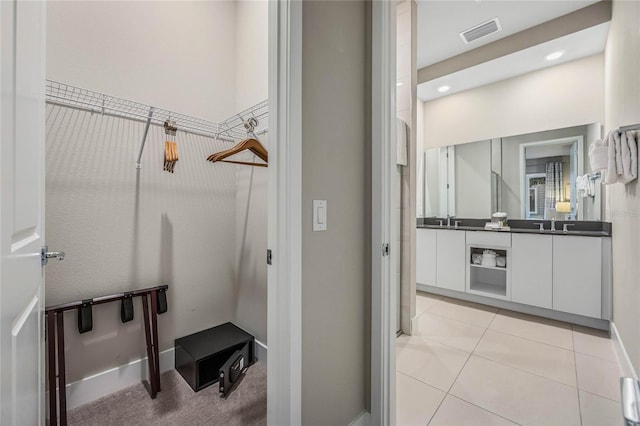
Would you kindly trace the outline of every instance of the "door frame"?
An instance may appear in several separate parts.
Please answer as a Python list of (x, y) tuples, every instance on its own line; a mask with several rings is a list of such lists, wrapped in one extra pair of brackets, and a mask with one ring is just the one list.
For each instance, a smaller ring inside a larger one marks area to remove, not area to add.
[(396, 273), (391, 267), (390, 256), (382, 256), (382, 245), (392, 243), (391, 249), (398, 253), (401, 247), (393, 247), (392, 216), (391, 160), (392, 156), (392, 142), (395, 138), (396, 108), (396, 2), (386, 1), (372, 1), (371, 47), (372, 69), (371, 93), (372, 111), (371, 120), (372, 150), (371, 221), (372, 225), (371, 232), (371, 365), (370, 424), (387, 426), (395, 423), (396, 374), (395, 369), (395, 302), (396, 292), (395, 285), (399, 285), (390, 275)]
[[(576, 176), (580, 176), (584, 174), (584, 137), (580, 135), (568, 137), (524, 143), (520, 144), (519, 148), (520, 192), (521, 190), (520, 211), (523, 217), (526, 217), (526, 206), (528, 198), (526, 191), (526, 148), (538, 146), (557, 145), (562, 145), (577, 144), (577, 165)], [(577, 220), (583, 220), (584, 214), (583, 210), (584, 204), (584, 200), (576, 195), (576, 204), (578, 212)]]
[(302, 2), (294, 0), (269, 1), (269, 112), (270, 144), (268, 182), (268, 247), (273, 253), (271, 264), (268, 268), (268, 343), (267, 422), (271, 425), (298, 425), (302, 424), (301, 405), (302, 375), (302, 288), (301, 283), (302, 215), (302, 171), (301, 167), (302, 151)]
[[(273, 252), (272, 263), (268, 268), (268, 356), (267, 418), (268, 424), (300, 425), (302, 421), (301, 405), (302, 345), (301, 255), (302, 241), (302, 168), (302, 2), (295, 0), (269, 1), (269, 57), (270, 149), (268, 209), (268, 247)], [(395, 306), (391, 305), (395, 297), (395, 288), (391, 288), (389, 256), (382, 256), (382, 244), (390, 241), (391, 217), (390, 204), (390, 164), (392, 141), (395, 134), (395, 75), (396, 13), (395, 2), (371, 1), (371, 47), (372, 51), (371, 100), (372, 173), (371, 308), (371, 347), (370, 424), (386, 426), (395, 423)]]

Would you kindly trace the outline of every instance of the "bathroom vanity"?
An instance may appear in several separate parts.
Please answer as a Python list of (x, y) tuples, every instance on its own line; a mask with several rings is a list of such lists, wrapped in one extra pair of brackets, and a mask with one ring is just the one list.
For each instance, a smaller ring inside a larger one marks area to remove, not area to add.
[[(462, 226), (441, 226), (439, 220), (419, 219), (416, 240), (417, 268), (416, 273), (417, 289), (428, 292), (597, 328), (608, 330), (612, 304), (611, 237), (611, 224), (604, 222), (571, 222), (571, 231), (563, 232), (563, 222), (555, 223), (557, 231), (551, 231), (551, 221), (542, 221), (544, 230), (526, 220), (510, 221), (510, 231), (483, 231), (484, 220), (461, 219)], [(481, 261), (485, 251), (490, 261)]]

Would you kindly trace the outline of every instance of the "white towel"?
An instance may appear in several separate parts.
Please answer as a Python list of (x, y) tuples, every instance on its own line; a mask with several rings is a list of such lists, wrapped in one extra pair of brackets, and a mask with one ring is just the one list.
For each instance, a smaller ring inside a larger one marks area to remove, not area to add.
[(619, 132), (616, 130), (609, 132), (606, 138), (606, 143), (608, 146), (608, 163), (606, 172), (603, 184), (615, 184), (618, 180), (618, 175), (616, 161), (616, 146), (613, 134)]
[(398, 118), (397, 117), (396, 128), (396, 135), (397, 155), (396, 164), (406, 166), (408, 163), (408, 154), (407, 150), (408, 134), (408, 126), (405, 122)]
[(576, 189), (579, 196), (583, 198), (590, 197), (595, 197), (595, 186), (594, 182), (589, 174), (582, 176), (576, 176)]
[[(623, 159), (624, 155), (622, 146), (621, 133), (618, 131), (614, 131), (612, 134), (614, 139), (615, 145), (615, 154), (616, 170), (618, 177), (618, 182), (623, 174), (624, 167), (623, 164)], [(627, 145), (625, 148), (628, 149)]]
[(621, 142), (622, 172), (618, 171), (618, 181), (625, 184), (630, 182), (636, 179), (638, 171), (637, 160), (637, 147), (634, 135), (631, 133), (622, 132), (621, 137)]
[(608, 166), (607, 164), (608, 158), (608, 147), (606, 143), (606, 137), (604, 142), (599, 139), (590, 145), (589, 150), (589, 158), (592, 172), (596, 172), (606, 170)]

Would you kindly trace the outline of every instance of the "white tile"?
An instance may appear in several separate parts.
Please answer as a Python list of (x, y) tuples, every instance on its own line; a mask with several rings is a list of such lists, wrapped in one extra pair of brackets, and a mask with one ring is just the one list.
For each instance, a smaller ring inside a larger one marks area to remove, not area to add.
[(420, 333), (424, 338), (459, 349), (466, 352), (472, 352), (485, 330), (484, 328), (473, 326), (462, 322), (431, 314), (427, 311), (419, 317), (419, 327)]
[(419, 336), (409, 336), (404, 334), (396, 339), (396, 370), (409, 375), (421, 365), (425, 357), (424, 352), (427, 348), (423, 348), (428, 344)]
[(418, 316), (442, 298), (436, 295), (420, 291), (416, 292), (416, 316)]
[(444, 298), (431, 306), (427, 311), (429, 314), (441, 316), (446, 318), (453, 319), (472, 325), (480, 327), (488, 327), (498, 310), (497, 308), (455, 300), (455, 299)]
[(433, 415), (446, 394), (445, 393), (401, 373), (397, 373), (396, 378), (396, 425), (401, 426), (410, 426), (427, 425)]
[(503, 333), (487, 330), (473, 354), (535, 374), (572, 386), (576, 387), (576, 370), (573, 352), (568, 350)]
[(582, 426), (589, 426), (618, 425), (624, 425), (623, 420), (621, 404), (617, 402), (583, 391), (579, 391), (581, 412), (582, 416)]
[(472, 355), (451, 390), (451, 394), (468, 402), (520, 424), (541, 425), (579, 425), (580, 421), (577, 389), (540, 376), (529, 373)]
[(571, 326), (569, 324), (533, 316), (508, 311), (500, 310), (491, 324), (489, 328), (497, 331), (556, 346), (573, 351), (573, 343)]
[(474, 426), (478, 425), (487, 426), (507, 426), (516, 424), (495, 414), (489, 412), (451, 395), (447, 395), (430, 423), (429, 426)]
[(409, 340), (398, 346), (397, 358), (397, 369), (402, 372), (412, 377), (446, 392), (451, 386), (464, 365), (470, 354), (466, 352), (415, 336)]
[(617, 362), (617, 358), (613, 344), (607, 333), (603, 331), (577, 326), (573, 326), (573, 333), (575, 351), (592, 356)]
[(622, 375), (619, 366), (616, 362), (612, 362), (576, 352), (575, 352), (578, 384), (579, 389), (616, 401), (620, 401), (620, 389), (619, 380)]

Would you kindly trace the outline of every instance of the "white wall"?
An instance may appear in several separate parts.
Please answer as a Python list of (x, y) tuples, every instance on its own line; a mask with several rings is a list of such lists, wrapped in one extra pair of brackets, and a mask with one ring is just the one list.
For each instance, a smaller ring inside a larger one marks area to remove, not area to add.
[[(253, 205), (265, 204), (263, 187), (251, 191), (253, 195), (263, 193), (249, 204), (244, 174), (253, 170), (229, 164), (211, 164), (205, 160), (208, 154), (230, 147), (228, 143), (177, 133), (179, 159), (173, 175), (162, 171), (164, 133), (159, 127), (151, 127), (139, 176), (134, 165), (144, 124), (50, 106), (47, 121), (47, 239), (50, 247), (67, 251), (67, 260), (47, 268), (47, 305), (161, 284), (169, 284), (169, 311), (159, 317), (160, 351), (173, 346), (174, 339), (233, 319), (266, 341), (266, 319), (266, 279), (252, 282), (252, 270), (239, 273), (235, 266), (240, 254), (251, 264), (263, 265), (264, 253), (255, 259), (238, 247), (240, 217), (256, 217), (243, 239), (265, 232)], [(263, 56), (236, 57), (236, 2), (51, 2), (48, 6), (48, 78), (216, 121), (236, 113), (236, 103), (251, 101), (236, 89), (236, 63), (253, 70), (244, 61), (248, 58), (264, 61)], [(67, 379), (73, 381), (146, 355), (139, 305), (133, 322), (121, 325), (117, 303), (94, 307), (94, 331), (80, 336), (75, 329), (75, 312), (66, 314)], [(266, 86), (266, 70), (252, 80), (247, 72), (239, 73), (243, 80)], [(252, 2), (238, 5), (244, 16), (253, 15)], [(266, 88), (246, 90), (266, 99)], [(247, 39), (238, 44), (247, 49)]]
[(416, 101), (417, 122), (416, 137), (416, 154), (418, 166), (416, 172), (417, 180), (416, 193), (417, 191), (416, 204), (416, 213), (417, 217), (423, 217), (427, 216), (425, 210), (425, 181), (424, 176), (426, 164), (424, 144), (424, 102), (418, 99)]
[[(67, 252), (64, 262), (57, 262), (46, 268), (46, 304), (51, 305), (168, 283), (168, 312), (159, 317), (160, 351), (172, 347), (174, 339), (232, 319), (234, 245), (235, 241), (235, 172), (227, 167), (216, 167), (205, 161), (206, 155), (229, 146), (200, 137), (178, 135), (179, 159), (173, 175), (163, 171), (164, 130), (154, 125), (150, 130), (142, 168), (137, 175), (134, 162), (144, 124), (50, 105), (47, 109), (46, 208), (47, 245)], [(67, 378), (70, 382), (146, 356), (140, 303), (137, 299), (135, 320), (126, 324), (120, 324), (118, 303), (94, 307), (94, 331), (81, 335), (77, 333), (74, 311), (66, 313), (66, 338)]]
[[(640, 256), (640, 195), (637, 180), (627, 185), (618, 184), (606, 186), (607, 201), (604, 219), (613, 222), (612, 248), (613, 252), (613, 280), (614, 304), (613, 313), (614, 321), (636, 372), (640, 370), (640, 311), (637, 304), (640, 299), (640, 264), (637, 260)], [(609, 131), (623, 125), (636, 124), (640, 122), (640, 57), (640, 33), (637, 26), (640, 21), (640, 2), (614, 1), (611, 26), (605, 53), (605, 72), (606, 108), (605, 131)]]
[(213, 2), (199, 2), (181, 1), (177, 2), (101, 1), (68, 2), (62, 1), (49, 2), (47, 9), (47, 78), (108, 94), (215, 121), (223, 120), (235, 112), (235, 54), (236, 42), (235, 19), (235, 1), (218, 0)]
[(457, 144), (553, 129), (603, 121), (604, 113), (604, 57), (600, 54), (548, 68), (485, 86), (448, 96), (424, 103), (425, 148)]
[[(266, 261), (267, 239), (267, 187), (268, 173), (267, 168), (259, 167), (234, 166), (237, 178), (236, 207), (236, 257), (234, 322), (251, 333), (263, 343), (267, 344), (267, 268)], [(236, 9), (236, 38), (237, 42), (236, 57), (236, 104), (239, 112), (268, 98), (268, 1), (263, 0), (238, 1)], [(259, 137), (261, 142), (268, 150), (268, 134)], [(246, 159), (251, 162), (262, 162), (250, 154)]]

